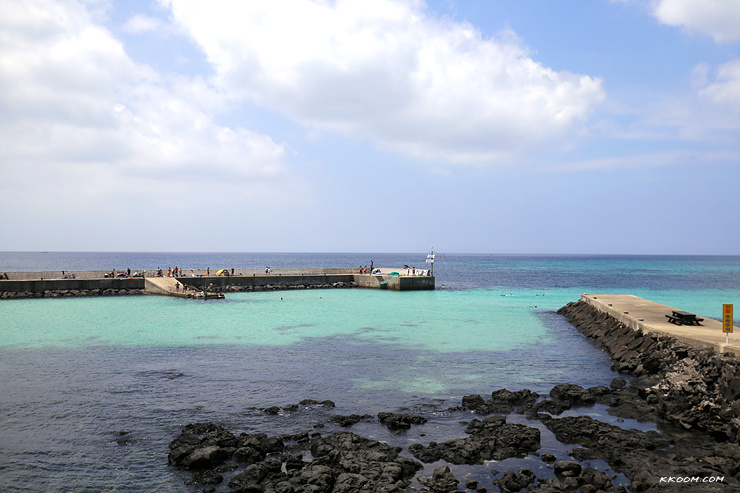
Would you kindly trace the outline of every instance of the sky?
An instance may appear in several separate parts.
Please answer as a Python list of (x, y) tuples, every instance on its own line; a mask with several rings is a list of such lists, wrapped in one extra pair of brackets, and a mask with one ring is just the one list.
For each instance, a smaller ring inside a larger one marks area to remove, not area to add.
[(540, 0), (131, 0), (0, 0), (0, 251), (415, 252), (466, 253), (740, 255), (740, 0), (594, 0), (587, 2)]

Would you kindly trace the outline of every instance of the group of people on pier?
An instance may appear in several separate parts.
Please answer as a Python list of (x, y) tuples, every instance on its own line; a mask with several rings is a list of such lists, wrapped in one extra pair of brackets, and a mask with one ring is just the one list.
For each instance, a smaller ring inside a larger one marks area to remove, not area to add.
[[(168, 267), (166, 277), (182, 277), (183, 273), (182, 269), (176, 266), (174, 269), (170, 267)], [(158, 267), (155, 277), (164, 277), (164, 273), (162, 269)]]

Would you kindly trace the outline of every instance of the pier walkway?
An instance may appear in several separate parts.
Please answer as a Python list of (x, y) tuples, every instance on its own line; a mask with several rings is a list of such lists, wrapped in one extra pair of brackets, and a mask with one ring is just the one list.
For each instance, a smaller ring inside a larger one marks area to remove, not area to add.
[[(722, 321), (709, 318), (704, 314), (696, 314), (704, 319), (699, 326), (691, 325), (687, 326), (672, 324), (666, 316), (679, 309), (647, 300), (633, 295), (598, 294), (582, 294), (580, 299), (621, 322), (626, 326), (646, 332), (668, 335), (691, 345), (711, 348), (719, 353), (730, 353), (740, 357), (740, 328), (734, 326), (733, 333), (729, 333), (729, 344), (726, 343), (727, 335), (723, 331)], [(718, 303), (716, 316), (721, 317), (722, 313), (722, 302)]]

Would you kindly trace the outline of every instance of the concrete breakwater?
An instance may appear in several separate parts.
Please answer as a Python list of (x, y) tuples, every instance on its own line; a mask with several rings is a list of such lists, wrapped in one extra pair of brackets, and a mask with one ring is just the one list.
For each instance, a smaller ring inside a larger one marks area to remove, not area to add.
[(146, 294), (143, 278), (97, 279), (86, 279), (82, 278), (72, 279), (46, 279), (0, 280), (0, 299), (88, 296), (135, 295)]
[(666, 334), (633, 328), (582, 299), (557, 311), (597, 345), (607, 351), (613, 362), (613, 370), (636, 377), (630, 384), (641, 401), (639, 414), (649, 415), (683, 429), (703, 432), (722, 442), (740, 443), (740, 361), (732, 354), (718, 352), (712, 348), (688, 343)]
[[(403, 270), (382, 269), (376, 274), (359, 273), (354, 268), (327, 268), (323, 269), (307, 268), (299, 269), (259, 270), (255, 269), (233, 270), (235, 274), (217, 276), (215, 269), (187, 270), (183, 276), (174, 276), (169, 278), (195, 289), (208, 289), (228, 292), (315, 288), (336, 288), (359, 287), (402, 291), (411, 290), (434, 290), (435, 278), (431, 276), (396, 275)], [(157, 279), (149, 272), (133, 273), (132, 277), (122, 271), (114, 271), (112, 276), (104, 271), (84, 271), (80, 272), (8, 272), (8, 279), (0, 280), (0, 299), (136, 294), (171, 294), (161, 290), (149, 290), (145, 279)]]
[[(740, 343), (735, 335), (740, 332), (740, 327), (727, 337), (723, 332), (723, 326), (722, 322), (707, 317), (703, 318), (700, 324), (678, 325), (670, 322), (667, 316), (678, 309), (674, 307), (658, 303), (632, 295), (614, 294), (582, 294), (580, 300), (607, 314), (616, 320), (633, 329), (660, 335), (667, 335), (694, 346), (706, 347), (720, 353), (730, 353), (740, 357)], [(718, 313), (720, 308), (718, 303)]]

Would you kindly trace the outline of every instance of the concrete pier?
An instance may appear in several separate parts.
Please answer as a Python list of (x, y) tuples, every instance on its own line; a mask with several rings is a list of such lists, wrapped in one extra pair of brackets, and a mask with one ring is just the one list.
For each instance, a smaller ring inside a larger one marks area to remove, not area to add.
[(217, 269), (186, 270), (181, 277), (152, 277), (153, 271), (138, 272), (136, 277), (125, 277), (124, 271), (115, 271), (116, 278), (103, 277), (110, 274), (102, 271), (84, 271), (78, 272), (66, 271), (63, 279), (60, 272), (8, 272), (9, 280), (0, 280), (0, 297), (11, 297), (15, 293), (29, 293), (37, 296), (42, 293), (78, 290), (113, 289), (135, 289), (144, 291), (148, 294), (156, 294), (177, 296), (176, 283), (187, 285), (192, 289), (201, 290), (212, 286), (215, 291), (231, 286), (239, 286), (254, 289), (285, 289), (299, 287), (326, 287), (348, 285), (360, 287), (403, 291), (416, 290), (435, 290), (435, 278), (402, 269), (381, 268), (378, 274), (360, 273), (354, 268), (300, 268), (298, 269), (276, 269), (266, 272), (262, 269), (234, 269), (234, 275), (216, 276)]
[(365, 288), (369, 288), (384, 289), (400, 291), (423, 290), (431, 290), (435, 289), (435, 282), (434, 277), (424, 276), (387, 276), (366, 274), (368, 275), (356, 275), (354, 278), (358, 287)]
[[(661, 304), (631, 295), (599, 294), (582, 294), (580, 300), (607, 314), (629, 327), (647, 332), (667, 335), (692, 345), (711, 348), (719, 353), (730, 353), (740, 357), (740, 328), (734, 326), (733, 333), (729, 333), (729, 344), (725, 343), (727, 338), (720, 321), (709, 318), (704, 314), (696, 314), (704, 319), (700, 326), (692, 326), (676, 325), (669, 322), (665, 315), (681, 309)], [(722, 305), (719, 301), (716, 316), (721, 316)]]
[(382, 268), (375, 269), (376, 273), (358, 274), (354, 275), (354, 281), (358, 287), (394, 290), (400, 291), (419, 290), (431, 290), (435, 289), (435, 278), (429, 275), (425, 275), (427, 271), (419, 271), (408, 269), (397, 269)]

